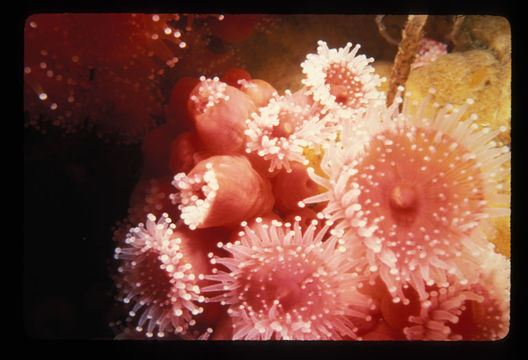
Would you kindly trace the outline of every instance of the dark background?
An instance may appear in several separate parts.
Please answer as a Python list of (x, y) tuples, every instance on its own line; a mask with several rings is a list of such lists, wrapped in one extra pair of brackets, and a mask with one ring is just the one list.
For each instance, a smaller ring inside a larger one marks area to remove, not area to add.
[(118, 314), (113, 296), (113, 283), (110, 276), (113, 266), (113, 254), (112, 227), (126, 216), (129, 196), (138, 178), (141, 159), (140, 145), (120, 145), (106, 139), (100, 139), (90, 131), (64, 136), (59, 129), (51, 129), (45, 136), (31, 129), (24, 129), (24, 180), (23, 305), (24, 329), (27, 337), (39, 339), (90, 339), (111, 338), (115, 336), (108, 325)]

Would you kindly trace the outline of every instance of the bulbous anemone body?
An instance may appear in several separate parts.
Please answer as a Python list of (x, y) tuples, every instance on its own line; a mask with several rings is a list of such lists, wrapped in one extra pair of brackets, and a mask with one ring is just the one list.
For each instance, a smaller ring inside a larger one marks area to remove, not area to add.
[(207, 149), (216, 154), (243, 153), (246, 140), (244, 133), (247, 127), (246, 120), (257, 109), (250, 97), (238, 89), (223, 82), (217, 78), (211, 79), (207, 79), (201, 76), (200, 83), (190, 92), (188, 104), (189, 111), (194, 120), (197, 133), (200, 139)]
[(349, 239), (350, 253), (365, 259), (365, 267), (374, 275), (379, 274), (396, 302), (403, 300), (408, 303), (401, 286), (407, 283), (414, 287), (422, 299), (427, 298), (425, 285), (448, 286), (447, 275), (454, 274), (458, 282), (465, 284), (477, 280), (478, 256), (486, 246), (487, 239), (480, 226), (489, 216), (509, 214), (509, 209), (489, 207), (496, 202), (508, 203), (496, 191), (502, 170), (501, 165), (509, 159), (509, 149), (498, 148), (492, 140), (496, 133), (485, 131), (473, 131), (471, 120), (458, 122), (465, 109), (445, 109), (426, 117), (426, 100), (416, 113), (398, 112), (396, 104), (389, 108), (367, 111), (361, 121), (348, 121), (343, 130), (342, 141), (325, 154), (321, 166), (331, 179), (320, 178), (310, 169), (310, 177), (330, 191), (305, 199), (304, 203), (330, 201), (322, 213), (333, 221), (342, 220), (336, 227)]
[(316, 222), (312, 223), (303, 233), (298, 222), (299, 216), (293, 225), (275, 221), (264, 223), (258, 219), (250, 228), (245, 223), (245, 230), (239, 234), (239, 239), (232, 243), (218, 245), (232, 254), (232, 257), (223, 258), (213, 257), (212, 263), (223, 264), (230, 272), (219, 270), (206, 278), (220, 283), (203, 288), (205, 292), (223, 292), (207, 300), (228, 305), (228, 310), (233, 322), (233, 339), (261, 340), (276, 339), (305, 340), (336, 340), (346, 338), (356, 338), (357, 327), (353, 320), (370, 321), (369, 311), (374, 307), (370, 299), (355, 290), (361, 276), (351, 271), (352, 265), (343, 254), (343, 248), (339, 237), (331, 235), (323, 242), (329, 225), (315, 234)]
[(248, 159), (243, 156), (217, 155), (201, 161), (186, 175), (182, 173), (176, 174), (172, 183), (180, 192), (171, 195), (173, 202), (179, 204), (182, 219), (191, 229), (218, 226), (225, 226), (230, 227), (239, 224), (242, 220), (269, 213), (273, 207), (274, 201), (270, 182), (258, 174), (252, 167)]
[(278, 92), (274, 89), (272, 85), (265, 81), (260, 79), (251, 79), (247, 80), (243, 79), (238, 80), (239, 85), (239, 89), (248, 95), (253, 101), (257, 108), (261, 107), (266, 106), (271, 98), (278, 95)]
[(284, 213), (294, 212), (299, 209), (298, 202), (306, 197), (314, 195), (318, 193), (317, 184), (307, 175), (306, 166), (296, 162), (291, 164), (291, 173), (283, 170), (273, 179), (272, 178), (273, 190), (276, 200), (275, 208)]

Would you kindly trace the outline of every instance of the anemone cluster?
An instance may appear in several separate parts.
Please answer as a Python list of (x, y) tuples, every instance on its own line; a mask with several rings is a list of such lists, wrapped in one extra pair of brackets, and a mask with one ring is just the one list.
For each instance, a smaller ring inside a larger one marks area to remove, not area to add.
[[(495, 140), (501, 130), (479, 129), (471, 112), (472, 98), (459, 108), (431, 103), (430, 96), (412, 103), (402, 87), (393, 104), (386, 105), (385, 93), (378, 88), (385, 79), (373, 73), (372, 59), (358, 53), (361, 46), (349, 43), (338, 49), (330, 49), (324, 41), (319, 41), (316, 53), (308, 54), (301, 66), (304, 76), (301, 90), (279, 94), (272, 85), (235, 67), (218, 77), (180, 80), (173, 93), (179, 119), (189, 119), (193, 128), (173, 138), (156, 133), (143, 146), (145, 167), (152, 175), (170, 169), (171, 175), (139, 183), (131, 202), (129, 222), (116, 232), (115, 258), (119, 266), (115, 277), (120, 299), (130, 310), (119, 337), (138, 338), (257, 340), (500, 340), (509, 330), (510, 260), (497, 252), (489, 238), (494, 231), (493, 218), (509, 216), (509, 193), (503, 188), (509, 169), (510, 150)], [(436, 56), (420, 56), (421, 66)], [(149, 162), (152, 158), (166, 159), (160, 163)]]

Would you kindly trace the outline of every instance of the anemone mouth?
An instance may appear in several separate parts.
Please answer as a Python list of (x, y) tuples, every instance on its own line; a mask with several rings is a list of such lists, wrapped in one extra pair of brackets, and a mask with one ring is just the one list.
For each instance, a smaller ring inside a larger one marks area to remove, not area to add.
[(388, 202), (391, 216), (395, 223), (403, 227), (410, 227), (414, 222), (418, 216), (420, 207), (419, 200), (419, 191), (415, 186), (405, 183), (398, 183), (393, 186), (388, 195)]
[(344, 106), (348, 103), (349, 99), (349, 97), (345, 94), (337, 94), (336, 97), (335, 101), (342, 106)]
[[(275, 306), (281, 317), (288, 313), (317, 312), (319, 307), (324, 305), (321, 299), (324, 289), (323, 282), (328, 281), (322, 276), (324, 272), (321, 268), (321, 275), (313, 276), (316, 272), (310, 263), (318, 260), (306, 258), (301, 260), (297, 254), (295, 247), (291, 246), (277, 253), (277, 249), (269, 248), (267, 252), (276, 254), (263, 260), (267, 266), (262, 267), (259, 271), (246, 274), (248, 276), (241, 276), (240, 281), (244, 283), (244, 279), (250, 279), (245, 286), (245, 306), (257, 312), (268, 311)], [(271, 261), (274, 257), (278, 261)]]
[(287, 139), (298, 129), (293, 122), (287, 121), (287, 114), (279, 114), (279, 119), (284, 118), (281, 120), (283, 121), (279, 120), (279, 124), (270, 128), (268, 132), (271, 138), (278, 138)]
[(302, 295), (302, 285), (295, 281), (291, 279), (282, 279), (280, 283), (278, 283), (273, 292), (276, 299), (280, 302), (281, 306), (284, 311), (289, 312), (293, 310), (299, 303), (300, 296)]
[(324, 70), (326, 74), (325, 81), (325, 85), (330, 86), (330, 90), (329, 91), (330, 95), (334, 96), (334, 100), (340, 107), (352, 109), (360, 108), (366, 104), (365, 93), (361, 79), (353, 73), (347, 68), (339, 64), (334, 63)]
[(133, 267), (138, 274), (138, 278), (142, 278), (151, 279), (151, 281), (135, 284), (138, 288), (142, 288), (141, 295), (150, 294), (153, 298), (152, 302), (157, 304), (162, 307), (165, 307), (171, 303), (168, 298), (172, 287), (170, 274), (165, 270), (163, 264), (159, 258), (160, 254), (155, 249), (148, 249), (142, 256), (141, 261), (135, 263)]
[(206, 164), (206, 170), (202, 172), (198, 172), (188, 176), (183, 173), (175, 174), (172, 184), (181, 192), (172, 197), (173, 201), (179, 203), (178, 207), (181, 212), (181, 218), (184, 222), (192, 231), (203, 224), (208, 215), (216, 197), (219, 186), (217, 180), (216, 175), (211, 164)]

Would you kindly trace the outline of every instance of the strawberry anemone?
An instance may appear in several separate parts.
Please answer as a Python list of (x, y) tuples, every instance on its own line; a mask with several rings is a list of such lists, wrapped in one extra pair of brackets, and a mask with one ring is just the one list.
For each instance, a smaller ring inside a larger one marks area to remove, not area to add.
[(316, 219), (303, 231), (299, 223), (301, 217), (296, 217), (294, 225), (274, 220), (264, 222), (258, 217), (250, 227), (245, 221), (237, 241), (218, 245), (230, 253), (232, 257), (221, 257), (210, 255), (212, 263), (223, 265), (228, 271), (216, 269), (205, 278), (219, 283), (205, 287), (203, 291), (221, 293), (209, 298), (208, 302), (218, 302), (228, 306), (228, 314), (232, 317), (233, 339), (260, 340), (333, 340), (357, 338), (358, 324), (371, 321), (370, 311), (375, 307), (370, 298), (355, 290), (362, 276), (352, 271), (353, 265), (345, 254), (342, 238), (327, 232), (332, 222), (327, 222), (323, 228), (316, 233)]
[(410, 112), (406, 102), (401, 113), (398, 108), (403, 98), (399, 98), (390, 108), (383, 105), (369, 107), (360, 120), (350, 119), (344, 122), (340, 141), (326, 151), (321, 166), (328, 178), (316, 175), (313, 169), (307, 169), (312, 179), (329, 191), (305, 199), (300, 205), (328, 201), (322, 215), (338, 224), (335, 230), (342, 231), (346, 239), (351, 256), (362, 259), (365, 270), (375, 276), (379, 275), (393, 296), (393, 301), (409, 303), (402, 290), (404, 283), (414, 287), (422, 300), (427, 298), (426, 285), (450, 286), (447, 275), (452, 275), (462, 285), (477, 281), (479, 256), (489, 243), (483, 227), (492, 216), (509, 216), (509, 207), (497, 207), (492, 204), (509, 204), (509, 196), (500, 193), (502, 175), (506, 169), (502, 165), (510, 159), (510, 149), (498, 146), (493, 140), (498, 133), (487, 129), (477, 130), (473, 122), (476, 118), (474, 114), (464, 121), (459, 120), (473, 100), (468, 100), (462, 108), (428, 106), (429, 98), (425, 99), (415, 112)]

